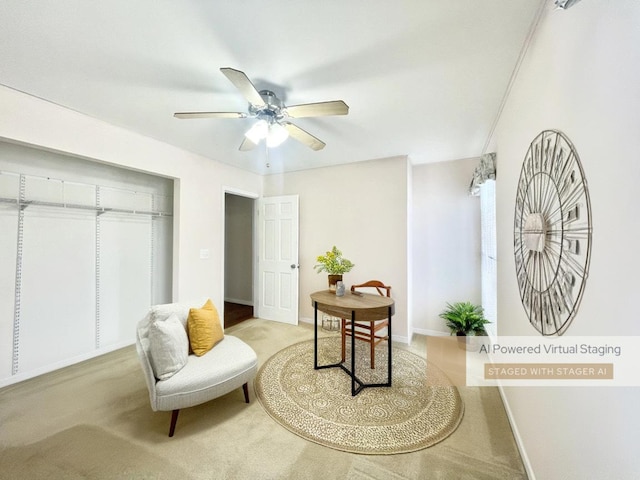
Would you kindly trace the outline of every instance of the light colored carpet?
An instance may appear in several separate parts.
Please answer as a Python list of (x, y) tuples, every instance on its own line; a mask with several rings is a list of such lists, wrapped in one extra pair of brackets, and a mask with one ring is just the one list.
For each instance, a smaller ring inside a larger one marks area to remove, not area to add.
[[(525, 479), (526, 475), (498, 391), (494, 388), (458, 388), (466, 408), (464, 418), (455, 432), (438, 444), (416, 452), (396, 455), (361, 455), (339, 451), (307, 441), (276, 424), (260, 405), (252, 390), (250, 404), (245, 404), (241, 388), (206, 404), (181, 411), (174, 438), (167, 437), (170, 412), (152, 412), (143, 375), (133, 345), (85, 362), (11, 386), (0, 389), (0, 479), (145, 479), (329, 479)], [(226, 331), (248, 342), (258, 354), (259, 366), (278, 351), (289, 345), (313, 338), (313, 329), (308, 325), (292, 326), (252, 318)], [(418, 336), (409, 350), (425, 357), (426, 343)]]
[(22, 447), (12, 447), (3, 452), (2, 478), (84, 479), (134, 478), (138, 479), (175, 478), (190, 479), (188, 471), (172, 464), (170, 460), (150, 452), (134, 443), (110, 433), (104, 429), (93, 425), (76, 425), (32, 444)]
[[(427, 363), (425, 359), (403, 349), (393, 349), (392, 387), (365, 388), (355, 396), (351, 396), (351, 378), (340, 368), (314, 370), (314, 341), (305, 341), (290, 346), (277, 353), (262, 366), (255, 380), (255, 388), (258, 398), (269, 414), (281, 425), (304, 438), (329, 447), (348, 452), (368, 454), (393, 454), (410, 452), (431, 446), (449, 436), (457, 427), (462, 418), (463, 406), (457, 390), (454, 386), (430, 386), (427, 381)], [(369, 369), (369, 351), (367, 343), (358, 341), (356, 345), (356, 371), (358, 378), (368, 383), (387, 383), (387, 345), (380, 345), (376, 354), (377, 369)], [(318, 339), (318, 365), (334, 364), (340, 360), (340, 342), (338, 337)], [(441, 385), (448, 383), (446, 377), (434, 367), (430, 366), (428, 375), (441, 377), (434, 383)], [(350, 348), (346, 358), (350, 359)]]

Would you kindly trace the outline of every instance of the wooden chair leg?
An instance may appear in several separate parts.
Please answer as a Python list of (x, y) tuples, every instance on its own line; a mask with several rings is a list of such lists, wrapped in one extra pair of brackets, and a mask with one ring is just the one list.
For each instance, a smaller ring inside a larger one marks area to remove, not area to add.
[(249, 383), (245, 383), (242, 387), (243, 389), (245, 400), (246, 403), (250, 403), (249, 397), (248, 384)]
[(370, 345), (370, 365), (371, 369), (375, 369), (375, 334), (372, 330), (371, 334)]
[(173, 437), (175, 430), (175, 428), (179, 413), (179, 409), (177, 409), (172, 411), (171, 424), (170, 423), (169, 437)]

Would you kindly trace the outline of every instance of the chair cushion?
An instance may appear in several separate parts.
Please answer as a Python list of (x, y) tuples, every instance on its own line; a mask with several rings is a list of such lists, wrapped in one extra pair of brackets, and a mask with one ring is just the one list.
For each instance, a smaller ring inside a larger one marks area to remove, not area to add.
[(157, 379), (162, 380), (169, 378), (182, 369), (187, 364), (189, 343), (186, 331), (178, 316), (174, 313), (169, 316), (166, 320), (154, 321), (150, 323), (148, 332), (150, 361), (154, 375)]
[(241, 340), (233, 336), (227, 335), (213, 349), (201, 356), (189, 355), (187, 363), (181, 370), (166, 380), (161, 380), (156, 383), (157, 409), (164, 411), (188, 407), (200, 404), (227, 393), (238, 388), (252, 379), (257, 369), (257, 357), (252, 348)]
[(222, 327), (217, 310), (210, 299), (209, 299), (201, 309), (193, 308), (190, 309), (187, 321), (187, 327), (191, 349), (196, 356), (201, 356), (213, 348), (224, 336)]

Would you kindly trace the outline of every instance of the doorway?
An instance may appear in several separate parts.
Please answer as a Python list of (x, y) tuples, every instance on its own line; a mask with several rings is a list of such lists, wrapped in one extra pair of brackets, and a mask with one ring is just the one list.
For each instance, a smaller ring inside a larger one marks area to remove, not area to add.
[(254, 293), (253, 289), (254, 281), (254, 221), (255, 199), (227, 192), (225, 192), (225, 231), (224, 266), (224, 324), (225, 328), (232, 326), (254, 317)]

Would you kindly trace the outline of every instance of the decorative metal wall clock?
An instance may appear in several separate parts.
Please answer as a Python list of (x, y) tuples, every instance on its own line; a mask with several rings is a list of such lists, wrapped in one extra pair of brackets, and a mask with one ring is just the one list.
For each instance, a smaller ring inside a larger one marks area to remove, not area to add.
[(569, 326), (577, 311), (584, 290), (589, 267), (592, 231), (590, 202), (586, 179), (576, 150), (566, 136), (559, 131), (545, 130), (532, 141), (524, 159), (517, 190), (514, 225), (514, 250), (516, 271), (521, 300), (530, 322), (542, 335), (562, 335)]

